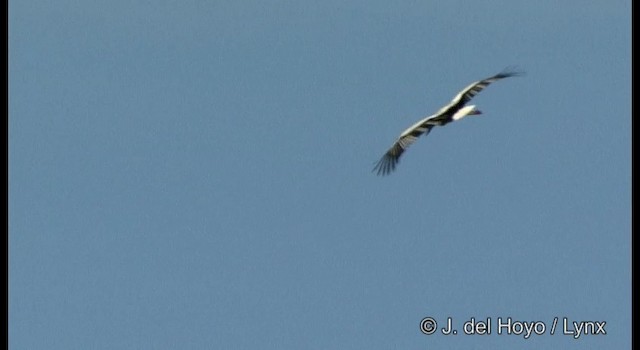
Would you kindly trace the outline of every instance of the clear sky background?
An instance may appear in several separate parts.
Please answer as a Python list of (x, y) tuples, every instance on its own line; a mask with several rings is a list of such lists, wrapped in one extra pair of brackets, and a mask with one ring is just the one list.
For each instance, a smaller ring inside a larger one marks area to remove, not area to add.
[[(9, 346), (13, 349), (508, 349), (622, 349), (630, 347), (631, 98), (630, 1), (115, 1), (23, 1), (9, 1)], [(501, 80), (477, 95), (473, 102), (485, 114), (438, 128), (411, 146), (392, 175), (381, 178), (370, 172), (374, 164), (407, 126), (439, 109), (464, 87), (514, 64), (527, 75)], [(493, 318), (495, 331), (489, 336), (421, 334), (418, 323), (429, 315), (442, 325), (449, 316), (460, 333), (465, 320)], [(548, 333), (554, 316), (575, 321), (606, 321), (606, 334), (579, 338)], [(546, 323), (546, 334), (525, 339), (522, 335), (496, 335), (497, 317)]]

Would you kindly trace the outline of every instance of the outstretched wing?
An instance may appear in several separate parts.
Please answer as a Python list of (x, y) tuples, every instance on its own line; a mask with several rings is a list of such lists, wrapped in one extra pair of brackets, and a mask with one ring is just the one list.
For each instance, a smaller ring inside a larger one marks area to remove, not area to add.
[(449, 104), (441, 108), (433, 119), (434, 121), (443, 120), (451, 117), (475, 96), (493, 82), (509, 77), (522, 75), (522, 73), (514, 70), (511, 68), (505, 68), (502, 72), (490, 77), (473, 83), (469, 85), (455, 96)]
[(409, 146), (416, 141), (419, 136), (423, 134), (428, 134), (434, 126), (443, 125), (451, 121), (451, 118), (473, 98), (477, 94), (493, 82), (509, 77), (521, 75), (523, 74), (510, 68), (507, 68), (501, 72), (488, 78), (472, 83), (456, 95), (450, 103), (440, 109), (437, 113), (418, 122), (403, 132), (398, 139), (378, 162), (372, 170), (379, 175), (386, 175), (393, 171), (397, 165), (400, 157)]
[(434, 125), (430, 124), (429, 123), (430, 118), (425, 118), (404, 131), (389, 149), (376, 164), (372, 171), (376, 172), (379, 175), (386, 175), (393, 171), (398, 163), (400, 157), (407, 148), (417, 140), (419, 136), (428, 134)]

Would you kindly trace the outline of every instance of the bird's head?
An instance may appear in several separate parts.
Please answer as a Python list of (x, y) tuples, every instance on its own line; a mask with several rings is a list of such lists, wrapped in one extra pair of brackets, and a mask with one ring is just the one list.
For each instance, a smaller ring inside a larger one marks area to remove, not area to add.
[(480, 110), (476, 109), (476, 105), (470, 105), (462, 108), (456, 112), (453, 116), (453, 120), (458, 120), (470, 115), (479, 115), (483, 113)]

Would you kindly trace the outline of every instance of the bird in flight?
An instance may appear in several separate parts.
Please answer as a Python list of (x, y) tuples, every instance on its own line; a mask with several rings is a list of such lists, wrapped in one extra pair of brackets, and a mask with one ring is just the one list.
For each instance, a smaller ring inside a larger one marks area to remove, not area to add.
[(488, 78), (472, 83), (456, 95), (449, 104), (441, 108), (438, 112), (419, 121), (402, 132), (398, 138), (394, 143), (376, 164), (372, 171), (377, 173), (377, 175), (387, 175), (393, 171), (397, 165), (401, 156), (408, 147), (417, 140), (419, 136), (428, 134), (434, 126), (443, 126), (453, 121), (459, 120), (470, 115), (478, 115), (483, 113), (473, 105), (465, 106), (473, 97), (493, 82), (509, 77), (521, 75), (522, 73), (510, 69), (506, 69), (501, 72)]

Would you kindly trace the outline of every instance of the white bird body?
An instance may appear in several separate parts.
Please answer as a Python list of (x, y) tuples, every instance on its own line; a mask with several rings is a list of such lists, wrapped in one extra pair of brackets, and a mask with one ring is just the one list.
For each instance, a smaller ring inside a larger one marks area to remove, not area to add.
[(465, 106), (473, 97), (491, 83), (504, 78), (520, 75), (522, 73), (506, 70), (491, 77), (472, 83), (456, 95), (450, 103), (443, 107), (435, 114), (425, 118), (417, 122), (402, 132), (398, 138), (391, 147), (376, 164), (373, 170), (379, 175), (386, 175), (393, 171), (398, 163), (400, 157), (403, 153), (419, 136), (428, 134), (434, 126), (443, 126), (453, 121), (460, 120), (467, 116), (482, 114), (474, 105)]
[(455, 121), (459, 120), (469, 115), (477, 115), (482, 113), (478, 110), (477, 110), (475, 105), (469, 105), (471, 106), (466, 106), (462, 108), (452, 116), (452, 120)]

